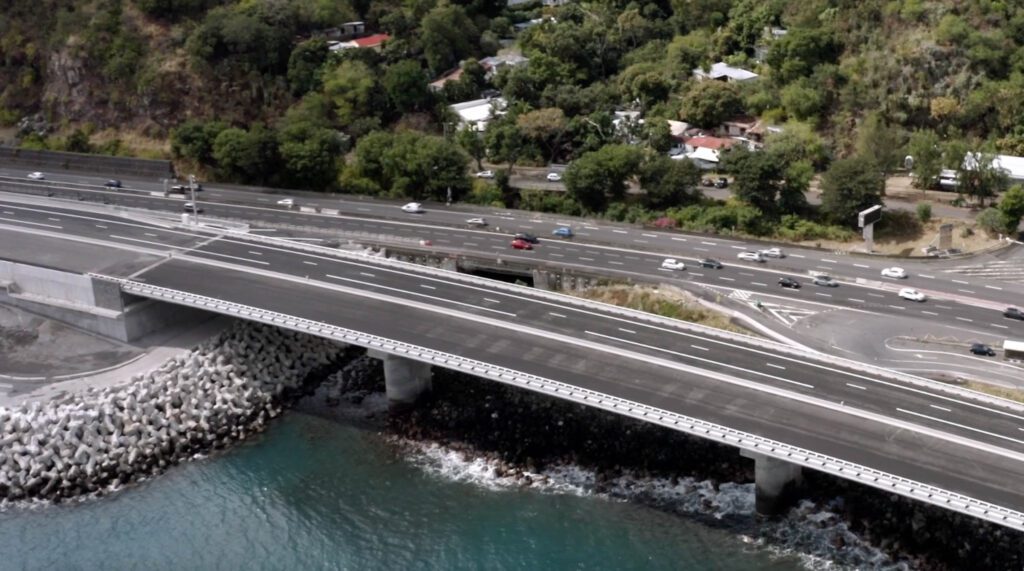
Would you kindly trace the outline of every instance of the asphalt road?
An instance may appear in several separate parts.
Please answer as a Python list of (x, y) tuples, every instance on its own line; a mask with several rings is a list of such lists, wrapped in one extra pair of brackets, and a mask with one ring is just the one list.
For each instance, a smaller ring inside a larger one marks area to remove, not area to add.
[(143, 271), (136, 280), (325, 322), (488, 362), (725, 425), (1013, 508), (1024, 509), (1024, 491), (1017, 482), (1024, 451), (1023, 416), (973, 401), (906, 386), (832, 364), (781, 355), (744, 343), (650, 324), (600, 311), (532, 297), (529, 292), (511, 293), (487, 286), (457, 283), (413, 270), (384, 268), (369, 262), (345, 260), (234, 239), (209, 239), (115, 216), (3, 203), (4, 224), (24, 228), (23, 232), (71, 236), (95, 244), (111, 244), (122, 248), (174, 253), (174, 257)]

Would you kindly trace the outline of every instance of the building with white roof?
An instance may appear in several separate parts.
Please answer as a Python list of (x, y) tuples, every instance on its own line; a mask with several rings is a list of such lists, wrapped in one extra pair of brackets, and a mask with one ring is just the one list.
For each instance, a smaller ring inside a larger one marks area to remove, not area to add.
[(504, 113), (508, 102), (501, 97), (474, 100), (450, 105), (450, 109), (460, 116), (459, 129), (468, 128), (478, 131), (484, 131), (490, 119)]
[(730, 82), (742, 82), (757, 79), (759, 75), (748, 70), (731, 66), (723, 62), (719, 62), (712, 65), (710, 70), (706, 71), (702, 68), (695, 68), (693, 71), (693, 76), (700, 80), (707, 79)]

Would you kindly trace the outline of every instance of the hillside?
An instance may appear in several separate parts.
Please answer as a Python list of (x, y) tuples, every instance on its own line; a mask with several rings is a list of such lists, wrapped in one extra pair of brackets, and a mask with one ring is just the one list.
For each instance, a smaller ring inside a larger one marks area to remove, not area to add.
[[(635, 177), (662, 194), (643, 206), (662, 210), (698, 202), (700, 193), (672, 190), (693, 183), (693, 173), (651, 162), (650, 153), (664, 154), (675, 142), (665, 119), (714, 130), (727, 118), (753, 116), (785, 133), (772, 144), (784, 163), (770, 201), (745, 200), (773, 219), (786, 213), (809, 215), (790, 187), (839, 158), (857, 155), (889, 172), (910, 152), (928, 164), (922, 183), (933, 185), (942, 166), (958, 168), (968, 149), (1024, 155), (1024, 8), (1013, 3), (909, 0), (690, 0), (522, 3), (509, 7), (499, 0), (386, 2), (366, 0), (11, 0), (0, 24), (0, 129), (39, 112), (38, 134), (22, 133), (21, 145), (131, 154), (135, 140), (223, 180), (407, 196), (437, 196), (443, 189), (484, 202), (508, 201), (508, 185), (499, 178), (497, 188), (472, 185), (463, 173), (472, 159), (511, 164), (569, 163), (598, 150), (618, 166), (614, 177)], [(596, 170), (588, 180), (581, 166), (568, 176), (569, 198), (541, 201), (544, 209), (600, 211), (621, 200), (621, 186)], [(501, 90), (508, 111), (476, 138), (458, 130), (448, 105), (477, 98), (488, 90)], [(356, 20), (366, 23), (361, 36), (386, 39), (371, 45), (336, 46), (338, 26)], [(692, 71), (720, 61), (747, 75), (734, 81), (697, 81)], [(583, 180), (595, 181), (602, 195), (586, 197), (575, 191)], [(615, 111), (634, 111), (643, 121), (621, 125)], [(499, 53), (514, 56), (496, 63), (485, 58)], [(443, 76), (451, 78), (428, 90), (428, 83)]]

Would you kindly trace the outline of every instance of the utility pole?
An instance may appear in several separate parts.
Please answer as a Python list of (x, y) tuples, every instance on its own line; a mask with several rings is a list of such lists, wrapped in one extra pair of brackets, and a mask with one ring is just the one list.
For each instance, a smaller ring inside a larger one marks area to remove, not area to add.
[(450, 185), (447, 187), (446, 196), (446, 206), (450, 206), (452, 202), (452, 193)]
[(198, 225), (198, 214), (199, 208), (196, 200), (196, 196), (195, 175), (190, 173), (189, 178), (189, 182), (191, 197), (192, 208), (193, 224)]

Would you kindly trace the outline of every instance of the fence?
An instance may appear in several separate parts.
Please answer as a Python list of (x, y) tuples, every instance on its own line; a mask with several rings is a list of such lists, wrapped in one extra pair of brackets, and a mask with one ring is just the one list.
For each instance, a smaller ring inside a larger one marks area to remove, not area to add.
[(102, 174), (109, 176), (128, 176), (154, 179), (173, 178), (175, 174), (173, 165), (170, 161), (107, 156), (53, 151), (24, 149), (0, 145), (0, 165), (9, 166), (18, 166), (52, 172), (67, 171)]

